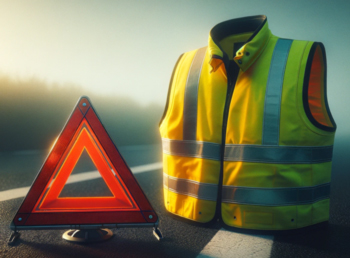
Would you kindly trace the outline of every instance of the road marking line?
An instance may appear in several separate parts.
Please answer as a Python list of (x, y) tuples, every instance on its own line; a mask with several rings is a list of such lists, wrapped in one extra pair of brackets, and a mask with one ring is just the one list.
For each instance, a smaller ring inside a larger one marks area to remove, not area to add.
[[(2, 191), (0, 191), (0, 201), (5, 201), (17, 198), (26, 196), (30, 188), (31, 187), (23, 187), (19, 188)], [(67, 184), (68, 184), (85, 181), (94, 179), (99, 178), (101, 177), (100, 173), (96, 170), (94, 171), (90, 171), (77, 174), (73, 175), (71, 175), (66, 183)], [(154, 163), (138, 166), (132, 167), (130, 168), (133, 173), (134, 174), (151, 171), (159, 169), (163, 168), (162, 167), (162, 162), (156, 162), (158, 163)]]
[(220, 229), (216, 234), (211, 240), (203, 249), (197, 258), (205, 258), (214, 257), (218, 258), (235, 257), (253, 258), (257, 257), (262, 258), (266, 258), (270, 257), (273, 241), (273, 235), (254, 235), (244, 234), (228, 231), (224, 229)]

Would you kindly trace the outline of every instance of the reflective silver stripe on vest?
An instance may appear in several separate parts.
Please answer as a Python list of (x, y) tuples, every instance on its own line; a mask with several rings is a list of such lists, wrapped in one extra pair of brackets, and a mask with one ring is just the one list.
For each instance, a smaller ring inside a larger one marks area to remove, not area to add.
[(218, 185), (214, 184), (206, 183), (202, 183), (192, 180), (176, 178), (163, 173), (163, 179), (164, 187), (173, 192), (194, 197), (198, 199), (214, 201), (218, 200), (217, 199)]
[[(332, 161), (333, 146), (278, 146), (231, 144), (227, 144), (225, 147), (224, 161), (239, 161), (248, 162), (284, 164), (310, 164), (328, 162)], [(188, 157), (202, 158), (220, 161), (220, 144), (208, 142), (174, 140), (163, 138), (162, 141), (163, 149), (163, 153), (170, 155)]]
[(197, 118), (198, 89), (200, 76), (203, 62), (207, 47), (203, 47), (197, 51), (193, 60), (191, 66), (187, 79), (185, 90), (184, 104), (183, 119), (183, 140), (196, 140)]
[(313, 147), (305, 146), (278, 146), (256, 145), (245, 145), (227, 144), (225, 147), (224, 161), (242, 161), (247, 162), (270, 163), (300, 164), (309, 164), (327, 162), (331, 161), (332, 159), (333, 146), (311, 146)]
[(284, 77), (285, 69), (292, 40), (282, 39), (278, 39), (278, 40), (275, 46), (272, 58), (268, 77), (268, 81), (266, 87), (264, 110), (263, 124), (262, 145), (278, 145), (279, 141), (280, 116), (282, 89)]
[(243, 204), (265, 206), (276, 206), (295, 205), (310, 204), (330, 197), (330, 183), (325, 184), (309, 187), (287, 188), (265, 188), (243, 187), (227, 186), (223, 186), (222, 193), (222, 202), (229, 203)]
[(171, 155), (188, 157), (192, 157), (210, 159), (220, 161), (220, 144), (213, 143), (209, 142), (191, 141), (187, 140), (188, 141), (174, 140), (163, 138), (162, 141), (163, 149), (163, 153)]

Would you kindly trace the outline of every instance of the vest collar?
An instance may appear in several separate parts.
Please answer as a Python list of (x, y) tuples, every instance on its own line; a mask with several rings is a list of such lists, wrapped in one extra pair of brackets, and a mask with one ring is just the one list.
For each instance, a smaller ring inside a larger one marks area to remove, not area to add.
[(246, 17), (231, 20), (220, 23), (213, 27), (210, 32), (208, 45), (209, 49), (210, 58), (209, 62), (212, 68), (211, 72), (215, 72), (224, 62), (227, 63), (230, 59), (220, 46), (219, 42), (223, 39), (231, 35), (239, 34), (247, 32), (254, 32), (247, 41), (236, 53), (236, 56), (232, 59), (235, 61), (242, 71), (246, 71), (255, 61), (264, 49), (269, 38), (272, 35), (268, 26), (267, 19), (265, 15)]

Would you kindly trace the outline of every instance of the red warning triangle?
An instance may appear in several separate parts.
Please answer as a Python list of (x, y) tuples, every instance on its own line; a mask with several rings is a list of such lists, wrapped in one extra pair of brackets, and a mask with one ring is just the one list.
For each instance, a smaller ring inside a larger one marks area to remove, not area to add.
[[(136, 180), (100, 121), (92, 105), (87, 97), (81, 97), (78, 103), (52, 149), (13, 220), (11, 227), (15, 229), (60, 227), (71, 228), (94, 224), (157, 224), (158, 218), (153, 209)], [(61, 192), (84, 150), (86, 151), (111, 192), (113, 196), (89, 197), (60, 197)]]

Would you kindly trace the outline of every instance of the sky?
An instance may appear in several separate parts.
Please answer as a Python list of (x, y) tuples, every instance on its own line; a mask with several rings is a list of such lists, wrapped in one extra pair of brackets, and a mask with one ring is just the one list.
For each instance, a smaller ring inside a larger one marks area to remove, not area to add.
[(350, 1), (330, 0), (241, 0), (149, 0), (145, 1), (127, 0), (116, 0), (112, 1), (102, 0), (55, 0), (0, 0), (0, 73), (17, 78), (26, 78), (35, 77), (50, 83), (79, 85), (85, 89), (104, 95), (114, 95), (131, 97), (142, 105), (154, 103), (164, 106), (171, 74), (177, 59), (182, 53), (206, 46), (210, 29), (218, 23), (227, 20), (247, 16), (262, 14), (267, 15), (271, 32), (280, 37), (323, 42), (326, 48), (328, 67), (328, 96), (330, 107), (341, 134), (347, 134), (350, 123), (350, 116), (346, 106), (350, 93), (349, 83), (350, 79), (348, 60), (350, 53), (349, 45), (350, 39)]

